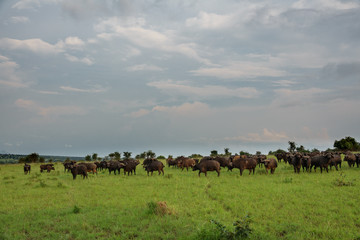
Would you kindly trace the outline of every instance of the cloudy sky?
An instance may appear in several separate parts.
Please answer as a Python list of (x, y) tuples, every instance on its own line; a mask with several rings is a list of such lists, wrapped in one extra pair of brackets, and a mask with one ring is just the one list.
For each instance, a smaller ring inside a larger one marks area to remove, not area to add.
[(226, 146), (234, 153), (243, 150), (251, 152), (286, 149), (290, 140), (309, 149), (317, 148), (322, 150), (333, 146), (334, 140), (350, 135), (360, 141), (360, 2), (356, 0), (269, 0), (265, 1), (213, 0), (138, 0), (6, 0), (0, 2), (0, 150), (15, 153), (32, 153), (82, 156), (93, 153), (103, 156), (115, 151), (131, 151), (134, 155), (151, 149), (158, 155), (176, 155), (196, 153), (209, 154), (212, 149), (222, 152)]

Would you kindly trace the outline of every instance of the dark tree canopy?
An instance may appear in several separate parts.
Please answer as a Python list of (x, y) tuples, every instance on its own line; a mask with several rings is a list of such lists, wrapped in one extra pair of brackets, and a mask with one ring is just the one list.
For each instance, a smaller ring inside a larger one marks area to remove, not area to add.
[(340, 140), (335, 140), (333, 147), (337, 149), (337, 150), (346, 151), (356, 151), (360, 150), (360, 146), (359, 142), (356, 141), (355, 138), (349, 136), (344, 138), (343, 138)]

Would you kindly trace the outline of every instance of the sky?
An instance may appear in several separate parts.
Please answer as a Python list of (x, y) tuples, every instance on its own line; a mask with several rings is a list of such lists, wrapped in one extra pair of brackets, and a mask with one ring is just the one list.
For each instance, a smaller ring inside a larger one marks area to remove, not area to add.
[(53, 155), (80, 156), (95, 153), (104, 156), (116, 151), (137, 154), (151, 149), (158, 155), (189, 155), (193, 153), (208, 155), (212, 149), (222, 154), (227, 147), (233, 154), (242, 151), (266, 153), (270, 150), (287, 149), (289, 140), (310, 149), (316, 148), (322, 150), (333, 147), (333, 142), (349, 135), (360, 140), (360, 2), (356, 0), (269, 0), (263, 1), (215, 0), (76, 0), (3, 0), (0, 4), (0, 150), (12, 153), (27, 154), (34, 152)]

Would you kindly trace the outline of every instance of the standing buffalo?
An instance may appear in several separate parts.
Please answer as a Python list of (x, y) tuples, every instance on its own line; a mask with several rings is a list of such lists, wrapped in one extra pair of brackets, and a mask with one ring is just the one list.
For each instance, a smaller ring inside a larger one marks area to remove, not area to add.
[(48, 172), (52, 171), (50, 170), (55, 170), (54, 166), (55, 165), (51, 163), (49, 164), (44, 164), (40, 165), (40, 171), (41, 173), (46, 170)]
[(88, 173), (87, 167), (83, 164), (78, 164), (80, 165), (75, 165), (71, 166), (71, 172), (73, 176), (73, 180), (75, 180), (77, 175), (82, 175), (83, 177), (83, 179), (88, 178), (88, 175), (87, 171)]
[(92, 172), (93, 174), (96, 173), (97, 175), (97, 168), (96, 164), (92, 163), (79, 163), (79, 165), (85, 165), (87, 169), (88, 172)]
[(127, 171), (129, 177), (130, 172), (132, 175), (134, 171), (134, 175), (136, 175), (136, 167), (140, 162), (139, 160), (131, 159), (124, 162), (125, 163), (124, 170), (124, 175), (125, 175)]
[(178, 161), (177, 166), (183, 170), (184, 170), (185, 167), (187, 170), (187, 172), (189, 167), (191, 168), (195, 166), (195, 160), (191, 158), (182, 158)]
[(153, 171), (158, 171), (160, 176), (161, 172), (164, 176), (164, 172), (163, 168), (165, 167), (163, 163), (162, 162), (155, 159), (154, 159), (150, 161), (145, 162), (147, 163), (145, 165), (143, 162), (145, 170), (147, 171), (147, 175), (149, 176), (149, 172), (151, 172), (151, 175), (153, 175)]
[(268, 159), (265, 159), (264, 161), (264, 165), (266, 170), (266, 174), (268, 174), (268, 173), (269, 168), (272, 175), (274, 173), (276, 168), (277, 168), (277, 163), (276, 159), (272, 158)]
[(115, 176), (116, 174), (116, 172), (117, 170), (120, 175), (120, 169), (125, 167), (125, 164), (119, 161), (113, 160), (115, 161), (111, 161), (108, 163), (108, 167), (107, 167), (109, 171), (109, 173), (110, 175), (113, 170), (114, 174)]
[(347, 161), (349, 166), (350, 167), (354, 167), (356, 162), (356, 158), (355, 154), (352, 153), (352, 152), (348, 152), (345, 154), (344, 161)]
[(255, 170), (257, 163), (256, 159), (250, 158), (234, 158), (233, 162), (230, 165), (229, 169), (236, 168), (238, 168), (240, 171), (240, 175), (242, 175), (244, 169), (248, 169), (249, 170), (249, 174), (251, 174), (251, 172), (255, 173)]
[(24, 174), (30, 173), (28, 174), (30, 174), (31, 169), (31, 165), (30, 165), (26, 163), (25, 162), (24, 169)]
[(339, 165), (341, 169), (341, 165), (342, 161), (341, 158), (341, 154), (335, 153), (336, 154), (332, 154), (332, 157), (329, 162), (330, 169), (331, 171), (332, 166), (336, 166), (335, 167), (338, 172), (338, 167)]
[(317, 170), (315, 169), (319, 166), (322, 174), (322, 169), (325, 168), (325, 169), (328, 173), (328, 168), (329, 162), (332, 157), (332, 154), (329, 152), (326, 153), (317, 155), (311, 157), (311, 160), (310, 173), (313, 166), (315, 171)]
[(193, 167), (193, 171), (199, 170), (199, 172), (198, 174), (200, 178), (200, 173), (204, 172), (206, 177), (207, 175), (207, 171), (216, 171), (218, 175), (219, 178), (220, 174), (220, 163), (218, 161), (212, 160), (206, 160), (208, 161), (203, 161), (197, 164)]

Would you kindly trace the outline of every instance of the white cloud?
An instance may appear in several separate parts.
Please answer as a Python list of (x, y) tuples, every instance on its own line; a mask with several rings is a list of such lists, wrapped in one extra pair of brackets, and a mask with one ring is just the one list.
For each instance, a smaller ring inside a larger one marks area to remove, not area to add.
[(59, 1), (60, 0), (21, 0), (17, 2), (11, 7), (19, 10), (30, 9), (36, 9), (40, 7), (43, 4), (55, 3)]
[(29, 18), (24, 16), (15, 16), (11, 17), (10, 21), (13, 23), (25, 23), (29, 22)]
[(186, 22), (186, 26), (191, 27), (196, 27), (204, 29), (222, 29), (231, 27), (234, 23), (235, 20), (233, 15), (221, 15), (213, 13), (209, 13), (201, 11), (198, 15), (197, 17), (187, 19)]
[(357, 8), (360, 6), (358, 1), (348, 1), (328, 0), (299, 0), (292, 5), (292, 7), (296, 8), (305, 9), (310, 9), (308, 8), (323, 10), (328, 9), (341, 10), (345, 10)]
[(76, 88), (68, 86), (61, 86), (60, 88), (65, 91), (77, 92), (88, 93), (102, 93), (107, 91), (108, 89), (102, 87), (98, 85), (95, 85), (97, 86), (93, 86), (95, 87), (91, 89), (86, 89)]
[(85, 45), (84, 41), (77, 37), (67, 37), (64, 42), (66, 46), (72, 49), (83, 49), (81, 48)]
[(132, 72), (139, 71), (163, 71), (163, 69), (159, 67), (154, 65), (145, 64), (141, 64), (139, 65), (135, 65), (127, 68), (127, 70)]
[(148, 86), (154, 87), (163, 91), (171, 95), (175, 94), (182, 95), (198, 97), (226, 97), (249, 98), (254, 98), (258, 97), (260, 93), (256, 89), (252, 87), (236, 88), (229, 88), (219, 85), (220, 86), (212, 85), (207, 85), (200, 87), (196, 87), (187, 85), (183, 82), (175, 82), (170, 80), (168, 81), (160, 81), (148, 83)]
[(264, 76), (271, 77), (278, 77), (283, 76), (287, 73), (285, 71), (281, 70), (271, 67), (268, 63), (264, 62), (257, 62), (243, 61), (241, 62), (233, 62), (227, 65), (225, 64), (220, 67), (206, 67), (191, 71), (195, 76), (210, 76), (224, 79), (243, 78), (252, 78)]
[(63, 50), (60, 46), (50, 44), (38, 38), (22, 40), (13, 39), (9, 38), (3, 38), (1, 39), (0, 40), (0, 48), (2, 48), (10, 50), (25, 50), (40, 54), (55, 54), (59, 53), (63, 51)]
[(152, 111), (145, 109), (141, 109), (139, 110), (134, 112), (128, 113), (130, 114), (125, 114), (126, 117), (137, 118), (147, 115)]
[(172, 31), (162, 32), (149, 28), (145, 28), (145, 21), (143, 18), (135, 19), (131, 19), (126, 22), (122, 21), (118, 17), (114, 17), (103, 20), (95, 26), (95, 30), (99, 31), (98, 37), (107, 40), (111, 40), (114, 38), (123, 38), (138, 46), (145, 48), (158, 50), (166, 52), (178, 53), (205, 64), (211, 64), (209, 60), (202, 57), (198, 54), (197, 47), (196, 43), (188, 42), (182, 42), (178, 43), (182, 38), (176, 37)]
[(22, 108), (30, 112), (34, 112), (34, 113), (43, 117), (59, 116), (66, 115), (84, 115), (88, 112), (85, 109), (77, 106), (72, 105), (68, 106), (51, 106), (45, 107), (31, 100), (21, 99), (17, 99), (15, 103), (16, 107)]
[(18, 88), (22, 88), (27, 87), (31, 84), (29, 82), (25, 82), (22, 78), (20, 73), (18, 72), (19, 66), (16, 62), (12, 61), (8, 58), (4, 56), (0, 55), (0, 84), (8, 86)]
[(67, 60), (71, 62), (76, 62), (83, 63), (88, 65), (92, 65), (94, 64), (93, 60), (87, 57), (81, 58), (76, 57), (66, 53), (67, 54), (64, 54)]

